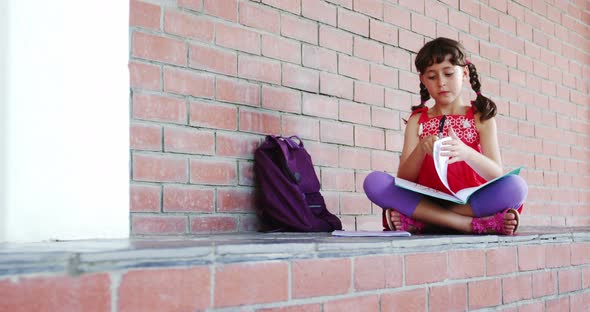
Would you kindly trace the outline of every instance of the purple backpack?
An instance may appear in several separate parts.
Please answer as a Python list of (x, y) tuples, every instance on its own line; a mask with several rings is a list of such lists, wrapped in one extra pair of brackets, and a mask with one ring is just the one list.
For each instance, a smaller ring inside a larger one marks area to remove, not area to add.
[[(310, 156), (304, 148), (303, 142), (297, 136), (285, 137), (268, 135), (263, 143), (255, 152), (255, 160), (254, 167), (257, 187), (256, 202), (259, 214), (265, 226), (262, 230), (271, 231), (304, 232), (328, 232), (342, 229), (341, 221), (333, 214), (328, 211), (323, 197), (320, 193), (320, 183), (315, 172)], [(295, 143), (294, 138), (300, 143)]]

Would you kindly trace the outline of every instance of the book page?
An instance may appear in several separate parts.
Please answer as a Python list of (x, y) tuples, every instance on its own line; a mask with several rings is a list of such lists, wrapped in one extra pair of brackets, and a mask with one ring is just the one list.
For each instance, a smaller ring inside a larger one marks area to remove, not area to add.
[(451, 137), (446, 137), (435, 141), (433, 148), (433, 159), (435, 167), (437, 173), (439, 178), (443, 184), (451, 193), (455, 194), (451, 189), (448, 183), (447, 174), (449, 156), (442, 156), (441, 153), (442, 143), (451, 140)]
[(404, 231), (347, 231), (337, 230), (332, 232), (332, 236), (351, 237), (410, 237), (411, 233)]
[(402, 188), (429, 196), (438, 198), (458, 203), (463, 203), (462, 201), (455, 197), (451, 195), (437, 190), (426, 186), (422, 185), (397, 177), (395, 179), (395, 185)]

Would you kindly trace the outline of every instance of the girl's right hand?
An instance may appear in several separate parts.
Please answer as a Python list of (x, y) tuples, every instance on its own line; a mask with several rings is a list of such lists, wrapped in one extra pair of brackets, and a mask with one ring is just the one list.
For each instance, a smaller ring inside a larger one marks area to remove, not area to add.
[(432, 156), (433, 154), (433, 149), (434, 143), (438, 138), (437, 136), (431, 135), (433, 136), (429, 136), (422, 139), (421, 140), (418, 146), (423, 153)]

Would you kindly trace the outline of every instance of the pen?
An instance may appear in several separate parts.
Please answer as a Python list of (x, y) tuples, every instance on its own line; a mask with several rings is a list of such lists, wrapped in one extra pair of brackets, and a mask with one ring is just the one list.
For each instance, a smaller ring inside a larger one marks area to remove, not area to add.
[(445, 124), (446, 119), (446, 115), (443, 115), (440, 121), (439, 125), (439, 129), (438, 138), (441, 139), (443, 135), (444, 124)]

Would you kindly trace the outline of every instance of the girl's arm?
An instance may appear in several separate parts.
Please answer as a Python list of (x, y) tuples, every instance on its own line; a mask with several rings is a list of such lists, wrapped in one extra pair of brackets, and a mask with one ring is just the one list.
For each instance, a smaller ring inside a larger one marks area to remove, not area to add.
[(497, 136), (497, 128), (495, 118), (491, 118), (483, 122), (479, 120), (479, 113), (475, 117), (476, 127), (479, 133), (482, 152), (481, 154), (466, 145), (452, 133), (453, 140), (444, 143), (445, 146), (442, 150), (450, 152), (445, 155), (453, 157), (449, 160), (449, 164), (463, 160), (482, 177), (487, 180), (490, 180), (501, 176), (503, 173), (501, 157)]
[(403, 179), (415, 182), (417, 181), (421, 166), (425, 156), (432, 153), (433, 146), (436, 136), (428, 137), (420, 140), (418, 133), (420, 113), (410, 117), (406, 125), (404, 139), (404, 143), (400, 160), (397, 176)]

